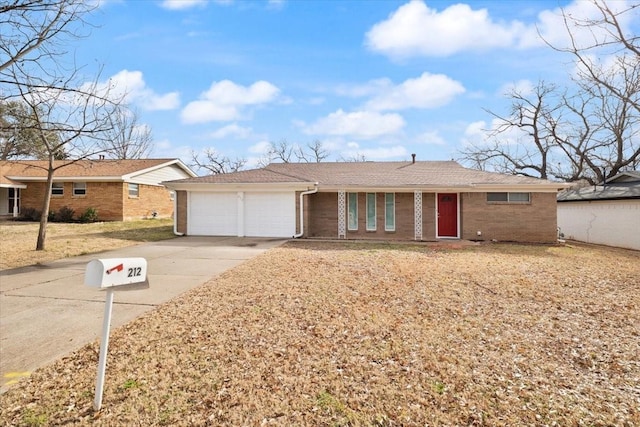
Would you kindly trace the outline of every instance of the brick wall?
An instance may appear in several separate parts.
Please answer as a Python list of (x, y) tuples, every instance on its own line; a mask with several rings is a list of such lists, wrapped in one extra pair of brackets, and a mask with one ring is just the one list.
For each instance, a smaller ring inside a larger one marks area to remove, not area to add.
[[(486, 198), (486, 193), (461, 193), (461, 219), (462, 239), (473, 239), (528, 242), (549, 243), (555, 242), (557, 238), (557, 220), (556, 193), (531, 193), (531, 202), (526, 204), (506, 203), (487, 203)], [(477, 231), (481, 231), (483, 236), (477, 237)]]
[[(486, 203), (486, 193), (461, 193), (459, 199), (461, 204), (460, 209), (461, 239), (478, 239), (476, 234), (478, 230), (482, 231), (481, 239), (486, 240), (533, 242), (541, 242), (548, 243), (556, 241), (556, 193), (531, 193), (531, 203), (524, 204)], [(347, 239), (380, 239), (413, 240), (415, 236), (414, 220), (414, 193), (410, 193), (396, 193), (396, 231), (390, 232), (384, 230), (384, 193), (377, 193), (376, 202), (377, 226), (375, 231), (366, 231), (366, 193), (358, 193), (358, 230), (347, 230)], [(308, 197), (308, 233), (304, 236), (315, 237), (337, 238), (338, 220), (337, 193), (316, 193)], [(432, 241), (436, 240), (436, 193), (422, 193), (422, 241)]]
[[(96, 208), (99, 220), (112, 221), (119, 221), (123, 220), (122, 190), (122, 183), (96, 182), (86, 182), (86, 195), (76, 196), (73, 195), (73, 187), (71, 182), (63, 182), (63, 195), (60, 196), (56, 195), (51, 196), (49, 212), (55, 212), (64, 206), (74, 209), (76, 217), (83, 214), (89, 208)], [(27, 188), (21, 191), (21, 209), (30, 208), (34, 208), (40, 212), (45, 192), (46, 183), (40, 182), (26, 184)]]
[[(385, 231), (385, 193), (376, 193), (376, 231), (366, 231), (366, 193), (358, 193), (358, 230), (347, 230), (347, 239), (379, 239), (414, 240), (414, 198), (413, 193), (395, 193), (395, 208), (396, 226), (395, 231)], [(337, 193), (317, 193), (308, 196), (305, 207), (308, 225), (305, 236), (314, 237), (338, 238), (338, 198)], [(433, 229), (433, 214), (423, 216), (423, 227), (428, 231)], [(427, 209), (433, 205), (433, 194), (431, 204), (428, 197), (423, 198), (423, 206)]]
[(338, 213), (337, 193), (327, 193), (319, 192), (308, 196), (308, 207), (309, 211), (308, 232), (308, 237), (313, 237), (338, 238), (337, 212)]
[(187, 234), (187, 191), (176, 191), (176, 197), (177, 211), (175, 220), (176, 222), (176, 232)]
[[(158, 217), (171, 217), (173, 213), (173, 203), (170, 199), (169, 191), (163, 187), (144, 185), (139, 185), (139, 198), (129, 198), (128, 193), (128, 184), (117, 182), (86, 182), (86, 195), (73, 196), (73, 182), (63, 182), (63, 195), (51, 195), (49, 212), (55, 212), (64, 206), (74, 209), (76, 217), (81, 215), (89, 208), (96, 209), (99, 220), (108, 221), (119, 221), (149, 218), (154, 210), (158, 212)], [(21, 191), (21, 209), (30, 208), (41, 210), (42, 203), (46, 187), (46, 183), (37, 182), (28, 184), (26, 189)]]
[(145, 185), (140, 184), (138, 197), (130, 197), (128, 194), (128, 183), (122, 183), (122, 189), (124, 212), (124, 220), (144, 219), (152, 217), (153, 212), (157, 212), (157, 218), (167, 218), (173, 215), (173, 202), (170, 197), (170, 191), (164, 187)]

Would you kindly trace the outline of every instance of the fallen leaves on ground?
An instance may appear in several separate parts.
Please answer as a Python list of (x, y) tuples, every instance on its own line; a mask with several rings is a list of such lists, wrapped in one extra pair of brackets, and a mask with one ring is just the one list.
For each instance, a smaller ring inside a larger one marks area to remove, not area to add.
[(102, 411), (92, 410), (99, 343), (95, 342), (41, 370), (0, 397), (0, 423), (4, 425), (70, 424), (89, 425), (369, 425), (382, 426), (416, 425), (640, 425), (640, 253), (593, 246), (534, 246), (493, 244), (444, 250), (439, 246), (311, 242), (297, 241), (269, 251), (112, 332)]

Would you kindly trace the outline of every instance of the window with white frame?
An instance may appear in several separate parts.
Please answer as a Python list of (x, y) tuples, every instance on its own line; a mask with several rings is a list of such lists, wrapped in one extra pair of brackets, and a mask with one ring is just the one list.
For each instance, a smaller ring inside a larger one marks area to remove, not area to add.
[(348, 230), (358, 230), (358, 193), (348, 193), (348, 202), (347, 200), (348, 206)]
[(487, 192), (487, 202), (517, 203), (530, 203), (530, 193), (524, 192)]
[(140, 197), (139, 196), (139, 184), (129, 183), (128, 186), (128, 193), (129, 197), (134, 198)]
[(86, 183), (84, 182), (74, 182), (73, 185), (73, 196), (85, 196), (86, 194)]
[(366, 231), (376, 231), (376, 193), (366, 193)]
[(54, 182), (52, 183), (51, 194), (53, 196), (63, 196), (64, 194), (64, 183), (58, 182)]
[(385, 193), (385, 231), (395, 231), (395, 193)]

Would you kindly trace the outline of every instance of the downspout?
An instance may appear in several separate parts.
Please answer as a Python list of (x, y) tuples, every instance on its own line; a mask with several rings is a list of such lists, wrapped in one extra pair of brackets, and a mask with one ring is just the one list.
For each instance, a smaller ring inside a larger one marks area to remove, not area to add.
[(304, 211), (303, 196), (313, 194), (318, 192), (318, 184), (316, 181), (314, 189), (306, 191), (300, 193), (300, 201), (299, 205), (300, 213), (300, 232), (294, 235), (293, 238), (301, 238), (304, 233)]
[(174, 191), (174, 218), (173, 231), (174, 235), (179, 236), (183, 236), (184, 234), (185, 233), (178, 232), (177, 229), (177, 221), (178, 217), (177, 204), (178, 194), (176, 190), (172, 190)]

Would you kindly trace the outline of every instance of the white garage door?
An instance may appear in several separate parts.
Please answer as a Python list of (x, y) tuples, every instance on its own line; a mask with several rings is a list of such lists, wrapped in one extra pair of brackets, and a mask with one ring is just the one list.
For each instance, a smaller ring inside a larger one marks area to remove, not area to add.
[(205, 193), (191, 192), (189, 201), (188, 234), (195, 235), (229, 236), (272, 237), (292, 237), (295, 233), (295, 192), (259, 193), (255, 192), (235, 193)]
[(255, 193), (247, 192), (244, 197), (245, 231), (245, 236), (266, 237), (292, 237), (295, 233), (295, 192), (271, 193)]
[(238, 224), (238, 212), (237, 193), (205, 193), (191, 192), (189, 202), (189, 216), (187, 222), (188, 230), (187, 234), (194, 235), (229, 236), (237, 236)]

